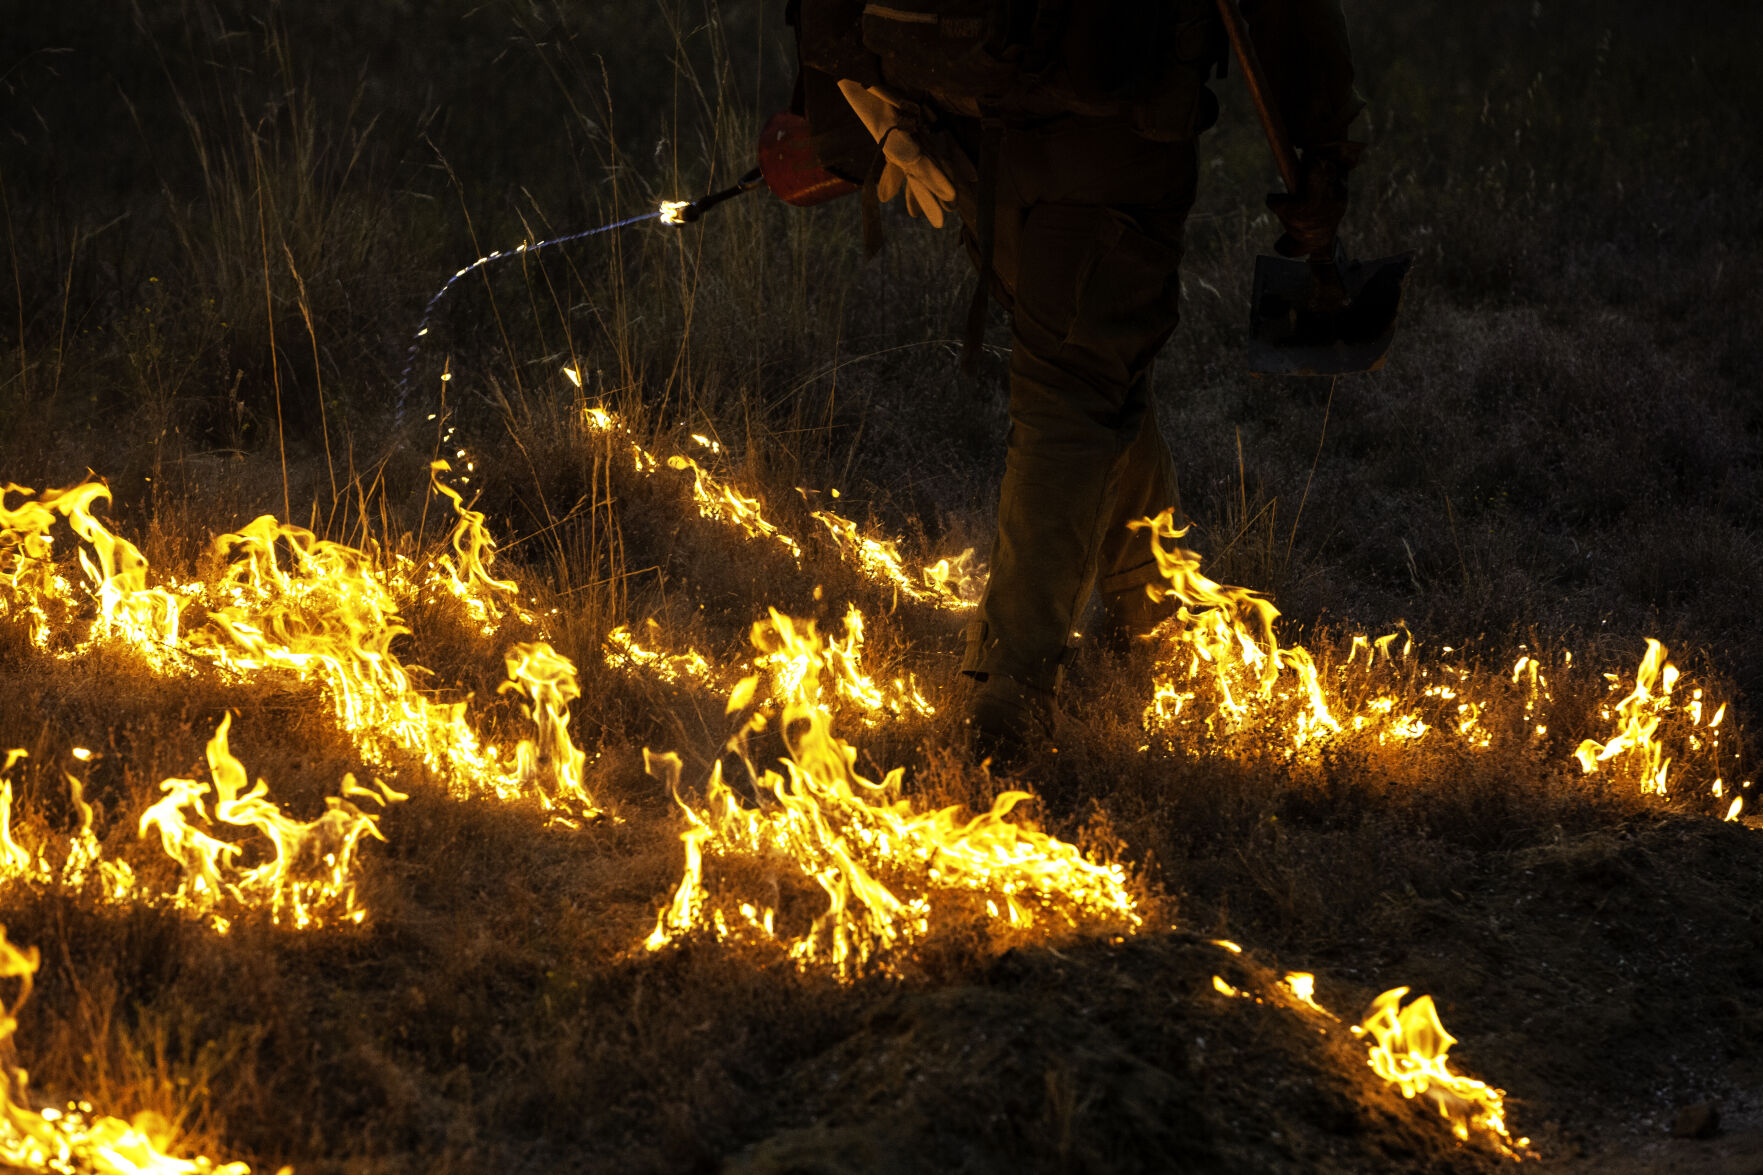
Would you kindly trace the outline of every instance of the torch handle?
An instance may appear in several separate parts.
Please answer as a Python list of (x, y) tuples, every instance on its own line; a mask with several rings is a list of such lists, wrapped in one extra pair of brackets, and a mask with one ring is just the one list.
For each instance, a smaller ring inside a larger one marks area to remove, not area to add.
[(760, 168), (756, 167), (747, 173), (733, 186), (704, 196), (686, 205), (679, 214), (679, 221), (686, 224), (695, 221), (707, 210), (733, 197), (743, 193), (763, 183), (763, 174)]

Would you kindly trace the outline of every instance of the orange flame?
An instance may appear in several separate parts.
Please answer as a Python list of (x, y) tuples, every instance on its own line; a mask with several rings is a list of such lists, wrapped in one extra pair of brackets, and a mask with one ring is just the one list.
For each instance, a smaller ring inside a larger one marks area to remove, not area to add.
[[(1132, 931), (1143, 922), (1119, 865), (1105, 865), (1011, 817), (1028, 794), (1005, 791), (987, 812), (919, 811), (903, 795), (899, 768), (876, 783), (855, 770), (856, 750), (831, 733), (834, 711), (862, 718), (934, 712), (911, 675), (881, 684), (863, 662), (864, 616), (852, 607), (839, 640), (775, 611), (753, 631), (755, 673), (729, 689), (729, 713), (755, 709), (728, 746), (746, 766), (752, 787), (736, 791), (713, 766), (700, 801), (681, 796), (679, 758), (645, 753), (648, 770), (667, 782), (686, 819), (684, 876), (644, 945), (653, 951), (686, 934), (773, 943), (801, 966), (825, 966), (841, 977), (901, 967), (902, 952), (957, 915), (982, 909), (1000, 934), (1083, 926)], [(508, 651), (506, 691), (522, 696), (536, 730), (506, 761), (465, 722), (466, 704), (431, 701), (393, 651), (402, 607), (421, 594), (451, 597), (487, 636), (510, 617), (533, 626), (515, 584), (491, 573), (496, 550), (481, 515), (440, 478), (449, 465), (435, 461), (430, 476), (457, 516), (444, 553), (420, 568), (408, 558), (333, 543), (266, 515), (214, 544), (226, 570), (219, 583), (149, 586), (147, 560), (91, 512), (110, 492), (98, 482), (40, 494), (13, 485), (0, 488), (0, 616), (21, 616), (33, 646), (67, 657), (101, 643), (131, 648), (160, 672), (189, 672), (205, 663), (232, 677), (279, 671), (322, 686), (339, 722), (373, 763), (410, 754), (461, 791), (533, 799), (557, 821), (598, 813), (585, 784), (585, 755), (571, 739), (569, 706), (581, 696), (574, 665), (542, 640), (519, 641)], [(1159, 672), (1145, 723), (1156, 731), (1196, 717), (1217, 730), (1280, 729), (1294, 752), (1340, 734), (1366, 732), (1389, 741), (1452, 736), (1487, 747), (1492, 704), (1464, 668), (1411, 666), (1406, 694), (1368, 684), (1414, 647), (1391, 653), (1398, 634), (1355, 639), (1343, 665), (1326, 666), (1304, 648), (1279, 644), (1271, 599), (1208, 579), (1168, 514), (1141, 522), (1166, 583), (1146, 590), (1179, 606), (1154, 636)], [(281, 813), (228, 750), (225, 719), (207, 748), (213, 785), (172, 779), (138, 825), (153, 830), (182, 871), (174, 903), (225, 930), (235, 909), (264, 909), (290, 927), (362, 919), (352, 873), (359, 842), (379, 829), (351, 800), (403, 798), (345, 781), (323, 817), (305, 824)], [(1501, 1092), (1448, 1069), (1450, 1044), (1429, 997), (1401, 1007), (1402, 987), (1381, 995), (1357, 1033), (1372, 1036), (1371, 1066), (1410, 1097), (1427, 1097), (1461, 1139), (1480, 1129), (1507, 1144)], [(1725, 706), (1704, 724), (1702, 690), (1675, 692), (1679, 674), (1652, 640), (1631, 692), (1614, 706), (1617, 736), (1578, 748), (1585, 772), (1625, 755), (1638, 762), (1645, 792), (1665, 795), (1668, 768), (1662, 720), (1672, 712), (1714, 747)], [(908, 576), (896, 542), (865, 536), (851, 519), (815, 510), (835, 549), (867, 579), (922, 604), (953, 610), (970, 606), (981, 578), (969, 551)], [(96, 886), (112, 900), (144, 896), (126, 863), (103, 860), (80, 780), (67, 775), (81, 823), (58, 870), (13, 838), (10, 783), (0, 770), (0, 875)], [(690, 475), (700, 513), (802, 557), (804, 545), (765, 517), (762, 504), (686, 456), (665, 463)], [(654, 653), (621, 628), (606, 636), (608, 663), (711, 684), (717, 670), (700, 652)], [(729, 877), (749, 865), (820, 888), (827, 906), (807, 925), (780, 900), (741, 899)], [(1538, 662), (1525, 656), (1513, 668), (1507, 698), (1522, 706), (1527, 730), (1550, 692)], [(204, 831), (213, 798), (213, 822), (259, 833), (270, 848), (259, 864), (242, 867), (245, 848)], [(756, 766), (750, 738), (775, 724), (788, 750), (778, 770)], [(53, 528), (66, 520), (84, 583), (77, 588), (55, 559)], [(1284, 983), (1295, 999), (1315, 1009), (1313, 976), (1292, 972)], [(593, 429), (623, 431), (615, 416), (595, 407), (584, 418)], [(652, 474), (663, 462), (631, 440), (634, 468)], [(0, 935), (0, 976), (30, 975), (13, 967)], [(1255, 999), (1215, 976), (1216, 990)], [(1726, 819), (1738, 818), (1744, 797), (1734, 794)]]
[[(696, 682), (707, 683), (712, 679), (712, 669), (708, 660), (694, 648), (682, 653), (672, 654), (639, 644), (627, 626), (619, 625), (606, 635), (604, 659), (609, 667), (628, 670), (645, 670), (670, 683)], [(660, 625), (652, 619), (647, 622), (652, 634), (659, 635)]]
[[(502, 616), (496, 606), (497, 601), (504, 599), (511, 604), (520, 596), (518, 586), (514, 582), (495, 578), (489, 570), (495, 559), (495, 545), (485, 525), (485, 515), (469, 508), (460, 494), (439, 476), (451, 470), (446, 460), (436, 460), (430, 465), (431, 488), (449, 499), (455, 511), (456, 521), (447, 539), (453, 554), (435, 559), (434, 575), (482, 626), (483, 635), (491, 635)], [(515, 606), (514, 612), (523, 623), (533, 623), (533, 616)]]
[(907, 573), (896, 542), (862, 535), (855, 521), (825, 510), (810, 513), (828, 532), (836, 549), (865, 575), (907, 597), (942, 609), (961, 610), (971, 607), (976, 597), (971, 548), (956, 557), (944, 559), (925, 569), (919, 579)]
[(326, 813), (311, 822), (301, 822), (283, 813), (268, 797), (268, 787), (261, 779), (247, 789), (247, 772), (228, 746), (231, 715), (224, 715), (206, 749), (214, 793), (213, 819), (221, 824), (258, 831), (268, 842), (270, 851), (259, 865), (240, 867), (245, 847), (216, 838), (191, 824), (187, 812), (207, 823), (207, 784), (173, 777), (160, 784), (165, 796), (141, 815), (137, 828), (142, 837), (156, 830), (165, 853), (178, 863), (183, 875), (172, 904), (226, 932), (232, 921), (221, 909), (267, 909), (274, 923), (300, 930), (336, 922), (361, 923), (367, 914), (359, 903), (354, 875), (357, 850), (364, 836), (383, 840), (375, 817), (362, 811), (351, 800), (364, 797), (381, 805), (406, 798), (381, 784), (374, 790), (357, 785), (352, 775), (344, 776), (338, 796), (326, 797)]
[(585, 754), (576, 747), (569, 734), (568, 704), (581, 696), (575, 666), (544, 642), (516, 644), (507, 655), (508, 680), (499, 690), (524, 694), (530, 701), (529, 713), (538, 731), (538, 740), (521, 740), (516, 749), (516, 772), (528, 792), (537, 795), (546, 811), (561, 807), (583, 818), (600, 814), (584, 783)]
[(69, 772), (62, 775), (70, 790), (70, 799), (80, 819), (80, 828), (68, 838), (59, 866), (52, 864), (48, 844), (40, 844), (34, 852), (21, 845), (13, 834), (11, 770), (28, 755), (23, 749), (8, 750), (4, 764), (0, 769), (0, 881), (20, 880), (37, 884), (51, 884), (77, 891), (94, 882), (98, 901), (120, 902), (129, 899), (135, 888), (134, 872), (126, 862), (104, 859), (100, 843), (94, 831), (95, 813), (85, 800), (83, 782)]
[[(449, 551), (420, 572), (410, 560), (321, 539), (308, 530), (264, 515), (212, 544), (225, 569), (217, 583), (148, 587), (146, 561), (132, 544), (114, 535), (91, 513), (94, 503), (109, 499), (109, 490), (96, 481), (34, 497), (16, 485), (0, 491), (0, 603), (26, 616), (34, 643), (46, 649), (57, 625), (71, 625), (78, 595), (52, 562), (52, 526), (61, 516), (82, 542), (77, 551), (97, 613), (68, 656), (102, 641), (130, 645), (158, 672), (189, 672), (202, 659), (234, 678), (281, 671), (324, 688), (337, 721), (371, 763), (389, 764), (395, 752), (412, 755), (461, 793), (484, 792), (509, 801), (527, 794), (536, 757), (500, 762), (465, 720), (465, 703), (434, 702), (415, 687), (411, 670), (392, 652), (392, 642), (409, 631), (400, 619), (401, 601), (436, 592), (452, 597), (487, 635), (508, 615), (530, 625), (533, 617), (519, 607), (517, 586), (490, 573), (495, 549), (479, 514), (439, 478), (448, 464), (435, 461), (430, 473), (434, 489), (451, 500), (458, 517), (448, 539)], [(574, 690), (574, 667), (545, 645), (546, 700), (535, 699), (534, 716), (555, 763), (569, 764), (568, 737), (555, 702), (565, 675)], [(569, 794), (584, 813), (595, 806), (580, 793), (579, 775), (539, 797), (550, 806)], [(200, 605), (203, 623), (181, 635), (180, 618)], [(531, 642), (521, 662), (535, 661), (540, 642)], [(26, 495), (16, 508), (5, 505), (10, 493)], [(534, 683), (515, 679), (511, 685), (526, 692)]]
[[(755, 714), (729, 744), (746, 765), (762, 805), (751, 806), (723, 781), (720, 763), (713, 767), (701, 805), (679, 795), (677, 757), (650, 755), (649, 768), (670, 784), (686, 818), (687, 871), (646, 944), (652, 951), (687, 933), (776, 941), (800, 966), (824, 965), (843, 978), (874, 968), (895, 969), (899, 951), (922, 939), (953, 904), (982, 902), (990, 919), (1004, 930), (1089, 925), (1134, 929), (1143, 922), (1119, 866), (1090, 862), (1073, 846), (1008, 818), (1028, 794), (1005, 791), (988, 812), (970, 816), (958, 807), (919, 813), (901, 794), (901, 769), (875, 783), (855, 771), (856, 750), (833, 735), (822, 678), (836, 666), (811, 622), (793, 620), (773, 610), (769, 621), (755, 624), (753, 636), (783, 701), (778, 721), (787, 749), (781, 772), (756, 768), (748, 749), (749, 737), (769, 724), (764, 711)], [(821, 887), (829, 904), (807, 930), (793, 934), (777, 931), (778, 910), (762, 902), (737, 901), (706, 883), (706, 864), (713, 859), (748, 862), (790, 872)], [(743, 708), (755, 695), (759, 681), (749, 677), (731, 696), (731, 710)]]
[[(90, 1104), (76, 1101), (63, 1108), (32, 1109), (28, 1093), (28, 1076), (23, 1069), (0, 1066), (0, 1166), (47, 1175), (76, 1171), (100, 1175), (249, 1175), (250, 1167), (242, 1161), (217, 1165), (207, 1158), (179, 1159), (166, 1152), (172, 1133), (158, 1116), (144, 1112), (132, 1122), (96, 1114)], [(21, 980), (19, 995), (10, 1005), (0, 1004), (0, 1046), (10, 1041), (18, 1026), (17, 1016), (30, 995), (40, 958), (36, 947), (22, 950), (10, 942), (0, 925), (0, 977)], [(283, 1168), (279, 1175), (291, 1175), (291, 1168)]]
[(9, 773), (28, 753), (22, 749), (14, 748), (7, 751), (4, 763), (0, 768), (0, 881), (31, 876), (37, 869), (37, 858), (14, 840), (12, 829), (13, 788)]
[[(1581, 742), (1574, 755), (1586, 773), (1595, 772), (1600, 764), (1623, 756), (1637, 764), (1643, 793), (1665, 796), (1671, 761), (1658, 734), (1663, 715), (1671, 706), (1672, 694), (1679, 676), (1677, 668), (1665, 660), (1666, 650), (1659, 641), (1649, 638), (1645, 655), (1637, 671), (1634, 689), (1615, 706), (1618, 731), (1608, 743), (1601, 744), (1589, 738)], [(1699, 717), (1699, 695), (1695, 702)]]
[[(60, 491), (50, 491), (31, 499), (33, 491), (10, 483), (0, 490), (0, 579), (7, 587), (7, 610), (17, 608), (29, 618), (31, 641), (39, 648), (48, 648), (53, 625), (48, 611), (51, 604), (65, 610), (76, 602), (73, 588), (53, 564), (51, 529), (58, 514), (85, 544), (76, 553), (98, 613), (85, 640), (63, 656), (77, 655), (103, 639), (113, 637), (147, 655), (156, 666), (164, 668), (166, 654), (177, 646), (180, 617), (188, 596), (146, 586), (147, 560), (134, 545), (108, 531), (90, 512), (95, 501), (110, 501), (110, 490), (100, 482), (89, 482)], [(4, 506), (7, 493), (28, 495), (15, 511)]]
[(1332, 1015), (1315, 1000), (1315, 977), (1313, 973), (1303, 972), (1290, 972), (1284, 978), (1284, 985), (1294, 998), (1310, 1009), (1326, 1015)]
[[(913, 600), (943, 609), (961, 610), (974, 606), (984, 582), (983, 568), (976, 567), (971, 549), (926, 567), (920, 579), (908, 575), (896, 541), (863, 536), (855, 522), (832, 511), (811, 511), (811, 517), (825, 528), (835, 549), (864, 576)], [(581, 421), (594, 432), (623, 436), (632, 466), (639, 473), (652, 474), (662, 466), (692, 473), (691, 495), (702, 517), (732, 525), (752, 537), (778, 543), (800, 561), (804, 552), (802, 543), (765, 517), (762, 504), (689, 457), (679, 454), (664, 461), (629, 436), (629, 431), (615, 414), (599, 406), (584, 407)], [(692, 440), (715, 453), (721, 453), (720, 443), (694, 433)], [(569, 367), (564, 372), (579, 388), (581, 378)]]
[(71, 800), (80, 816), (80, 827), (71, 840), (60, 873), (61, 884), (71, 890), (82, 890), (90, 880), (96, 879), (101, 899), (116, 902), (125, 901), (134, 888), (135, 881), (132, 869), (126, 862), (102, 859), (102, 850), (94, 831), (95, 812), (84, 798), (84, 784), (71, 773), (64, 773), (64, 779), (69, 784)]
[(1398, 1087), (1405, 1098), (1425, 1097), (1448, 1122), (1457, 1138), (1467, 1141), (1473, 1131), (1487, 1136), (1502, 1153), (1518, 1158), (1515, 1148), (1528, 1147), (1528, 1139), (1511, 1140), (1504, 1119), (1504, 1093), (1480, 1081), (1451, 1071), (1446, 1054), (1457, 1040), (1442, 1028), (1432, 997), (1423, 994), (1405, 1007), (1400, 1003), (1411, 989), (1399, 986), (1376, 997), (1364, 1022), (1353, 1029), (1355, 1035), (1371, 1037), (1369, 1063), (1378, 1076)]
[(1201, 574), (1199, 556), (1175, 544), (1188, 530), (1175, 524), (1172, 510), (1131, 524), (1132, 529), (1149, 530), (1153, 555), (1168, 586), (1150, 583), (1145, 590), (1153, 600), (1175, 599), (1178, 609), (1151, 637), (1160, 642), (1161, 671), (1144, 718), (1152, 730), (1167, 725), (1194, 699), (1201, 680), (1209, 685), (1216, 698), (1216, 718), (1230, 727), (1240, 727), (1252, 717), (1252, 706), (1287, 699), (1297, 704), (1290, 723), (1290, 736), (1298, 746), (1343, 728), (1329, 706), (1314, 659), (1304, 648), (1280, 648), (1273, 626), (1280, 612), (1267, 597), (1248, 589), (1221, 585)]
[(809, 707), (829, 707), (834, 699), (857, 710), (868, 725), (885, 716), (932, 715), (935, 711), (912, 675), (879, 686), (863, 664), (864, 621), (861, 612), (853, 605), (844, 616), (844, 640), (818, 637), (813, 621), (797, 622), (773, 610), (771, 627), (756, 626), (754, 641), (763, 651), (754, 664), (771, 672), (773, 698), (786, 705), (791, 698), (803, 698)]
[[(1151, 732), (1173, 734), (1180, 723), (1198, 724), (1214, 736), (1279, 731), (1291, 757), (1342, 733), (1366, 734), (1383, 743), (1411, 742), (1440, 732), (1476, 749), (1491, 747), (1495, 733), (1490, 715), (1521, 718), (1523, 738), (1534, 743), (1549, 732), (1536, 718), (1555, 695), (1539, 660), (1527, 654), (1515, 662), (1505, 689), (1464, 666), (1413, 663), (1411, 635), (1398, 654), (1392, 652), (1396, 632), (1374, 640), (1355, 636), (1344, 662), (1326, 669), (1307, 649), (1281, 645), (1276, 634), (1277, 608), (1257, 591), (1221, 585), (1199, 573), (1200, 558), (1176, 543), (1185, 533), (1168, 512), (1130, 525), (1149, 532), (1152, 551), (1166, 582), (1145, 589), (1154, 600), (1174, 600), (1177, 611), (1149, 636), (1156, 656), (1153, 696), (1143, 715)], [(1659, 643), (1650, 639), (1631, 691), (1603, 712), (1618, 728), (1608, 743), (1586, 738), (1574, 753), (1584, 772), (1597, 772), (1602, 764), (1632, 764), (1643, 793), (1665, 797), (1673, 761), (1666, 737), (1667, 717), (1686, 748), (1718, 766), (1724, 704), (1707, 717), (1703, 690), (1679, 690), (1679, 673)], [(1405, 666), (1404, 678), (1381, 690), (1371, 687), (1370, 673), (1399, 659)], [(1363, 651), (1365, 677), (1350, 674)], [(1714, 799), (1725, 799), (1718, 777), (1711, 786)], [(1621, 689), (1620, 678), (1608, 674), (1613, 692)], [(1731, 819), (1743, 808), (1726, 804)]]
[(945, 606), (952, 608), (969, 607), (976, 605), (985, 588), (986, 574), (984, 566), (976, 562), (973, 548), (966, 548), (959, 555), (944, 558), (924, 568), (922, 573), (926, 585), (933, 594), (946, 602)]
[(683, 455), (675, 455), (667, 460), (668, 468), (689, 471), (693, 477), (691, 493), (703, 517), (732, 524), (751, 537), (769, 539), (785, 547), (798, 560), (802, 554), (802, 548), (799, 542), (779, 529), (764, 516), (760, 501), (743, 493), (730, 484), (717, 478), (692, 459)]

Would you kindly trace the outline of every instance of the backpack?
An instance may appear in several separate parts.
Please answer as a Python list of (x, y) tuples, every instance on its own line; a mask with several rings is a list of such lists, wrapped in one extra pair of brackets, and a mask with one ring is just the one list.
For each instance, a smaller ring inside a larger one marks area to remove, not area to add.
[(1147, 138), (1175, 142), (1194, 138), (1216, 119), (1217, 105), (1204, 83), (1216, 68), (1221, 71), (1229, 48), (1214, 0), (799, 0), (802, 64), (835, 78), (852, 78), (868, 85), (881, 84), (954, 114), (1028, 121), (1074, 115), (1126, 119)]

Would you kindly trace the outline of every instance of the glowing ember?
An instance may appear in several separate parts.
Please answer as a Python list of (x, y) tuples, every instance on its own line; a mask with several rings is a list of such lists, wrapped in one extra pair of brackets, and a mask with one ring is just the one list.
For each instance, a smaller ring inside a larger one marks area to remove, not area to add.
[(1250, 994), (1234, 986), (1220, 976), (1214, 975), (1212, 979), (1212, 985), (1215, 991), (1230, 998), (1254, 999)]
[(1473, 1132), (1487, 1137), (1502, 1152), (1517, 1158), (1515, 1148), (1528, 1147), (1529, 1139), (1511, 1140), (1504, 1121), (1503, 1092), (1477, 1080), (1452, 1072), (1446, 1055), (1456, 1039), (1443, 1029), (1431, 996), (1422, 995), (1403, 1008), (1400, 1002), (1410, 989), (1401, 986), (1377, 996), (1363, 1024), (1352, 1028), (1355, 1035), (1371, 1037), (1369, 1064), (1382, 1079), (1398, 1087), (1405, 1098), (1424, 1097), (1449, 1123), (1457, 1138), (1467, 1141)]
[(1304, 972), (1290, 972), (1284, 978), (1284, 985), (1298, 1001), (1315, 1011), (1329, 1014), (1315, 1000), (1315, 974)]

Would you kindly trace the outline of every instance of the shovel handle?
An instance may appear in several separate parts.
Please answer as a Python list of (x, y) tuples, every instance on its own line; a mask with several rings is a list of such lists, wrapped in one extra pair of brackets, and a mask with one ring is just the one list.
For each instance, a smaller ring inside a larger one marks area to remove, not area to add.
[(1300, 183), (1297, 158), (1279, 112), (1267, 90), (1262, 66), (1237, 0), (1217, 0), (1218, 9), (1287, 191), (1294, 195), (1298, 194)]

